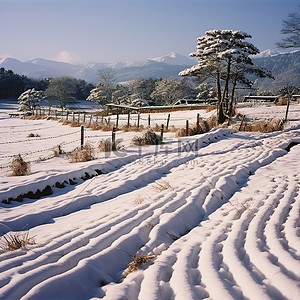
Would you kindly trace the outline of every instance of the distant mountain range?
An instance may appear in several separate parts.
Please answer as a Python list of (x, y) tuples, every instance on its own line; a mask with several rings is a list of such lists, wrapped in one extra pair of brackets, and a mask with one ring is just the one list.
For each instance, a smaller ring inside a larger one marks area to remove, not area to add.
[[(177, 78), (180, 71), (197, 63), (196, 59), (174, 53), (169, 54), (161, 57), (147, 59), (142, 61), (130, 62), (120, 62), (112, 64), (108, 63), (89, 63), (85, 65), (76, 65), (39, 58), (23, 62), (13, 58), (8, 58), (0, 59), (0, 66), (15, 73), (38, 79), (62, 76), (71, 76), (77, 78), (83, 79), (88, 82), (95, 84), (99, 81), (97, 73), (99, 69), (110, 68), (116, 70), (116, 81), (121, 82), (150, 77), (155, 78)], [(292, 83), (296, 85), (300, 85), (300, 51), (296, 51), (280, 54), (271, 50), (267, 50), (252, 58), (254, 63), (271, 71), (277, 80), (265, 79), (258, 79), (260, 89), (267, 89), (280, 86), (288, 83)]]

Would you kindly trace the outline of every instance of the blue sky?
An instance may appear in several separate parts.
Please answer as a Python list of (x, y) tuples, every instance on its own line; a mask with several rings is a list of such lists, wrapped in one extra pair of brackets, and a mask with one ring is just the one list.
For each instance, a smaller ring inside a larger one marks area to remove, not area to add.
[(187, 55), (195, 50), (197, 37), (204, 35), (206, 30), (215, 29), (227, 29), (242, 30), (252, 35), (250, 41), (262, 51), (268, 49), (276, 49), (275, 42), (280, 41), (283, 36), (280, 32), (282, 25), (282, 20), (287, 18), (289, 13), (299, 11), (300, 1), (290, 0), (124, 0), (0, 0), (0, 57), (10, 56), (24, 61), (40, 57), (75, 63), (100, 62), (134, 61), (148, 58), (162, 56), (171, 52)]

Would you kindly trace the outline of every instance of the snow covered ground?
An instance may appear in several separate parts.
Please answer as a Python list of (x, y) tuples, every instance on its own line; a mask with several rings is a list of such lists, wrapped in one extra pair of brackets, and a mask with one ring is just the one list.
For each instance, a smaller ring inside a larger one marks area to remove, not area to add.
[[(123, 139), (124, 148), (112, 154), (97, 153), (97, 160), (83, 163), (71, 163), (63, 156), (47, 160), (40, 159), (50, 154), (52, 148), (62, 142), (67, 151), (79, 145), (79, 129), (63, 125), (57, 121), (9, 119), (7, 112), (14, 108), (1, 104), (0, 109), (0, 157), (1, 173), (0, 200), (16, 199), (20, 195), (51, 187), (52, 195), (34, 199), (24, 198), (23, 202), (13, 201), (8, 204), (0, 203), (0, 234), (20, 230), (25, 227), (36, 242), (17, 251), (0, 253), (0, 299), (161, 299), (300, 299), (300, 162), (300, 105), (292, 105), (290, 109), (290, 120), (284, 131), (267, 134), (257, 133), (237, 133), (230, 129), (217, 129), (201, 135), (178, 139), (168, 132), (162, 145), (142, 147), (130, 146), (130, 142), (135, 133), (117, 133), (117, 138)], [(250, 118), (284, 117), (285, 107), (255, 106), (240, 110)], [(31, 175), (11, 178), (8, 167), (13, 155), (20, 153), (31, 162)], [(133, 256), (148, 255), (150, 259), (137, 270), (127, 275), (127, 268)], [(96, 145), (100, 138), (107, 138), (112, 133), (86, 130), (87, 140)], [(182, 119), (195, 120), (196, 111), (186, 111), (179, 114)], [(39, 134), (39, 137), (28, 138), (29, 133)], [(56, 182), (64, 184), (64, 188), (55, 187)], [(292, 142), (293, 148), (286, 150)]]

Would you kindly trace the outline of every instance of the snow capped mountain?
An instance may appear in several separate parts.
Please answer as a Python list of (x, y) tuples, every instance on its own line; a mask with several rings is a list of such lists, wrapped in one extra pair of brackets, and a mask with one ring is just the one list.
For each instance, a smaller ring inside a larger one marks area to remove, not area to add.
[(268, 49), (263, 51), (262, 51), (258, 54), (253, 56), (253, 57), (258, 58), (265, 57), (269, 57), (273, 55), (277, 55), (281, 53), (277, 51), (272, 49)]
[(82, 79), (95, 84), (98, 82), (98, 77), (97, 73), (99, 69), (110, 68), (116, 70), (117, 76), (117, 80), (124, 81), (149, 77), (159, 77), (166, 78), (172, 76), (177, 76), (182, 69), (187, 66), (191, 66), (196, 63), (194, 60), (182, 55), (174, 53), (169, 53), (171, 54), (156, 58), (151, 58), (143, 60), (130, 62), (104, 63), (92, 62), (85, 65), (74, 65), (72, 64), (39, 58), (23, 62), (13, 58), (5, 58), (0, 61), (0, 67), (7, 69), (19, 74), (38, 79), (50, 77), (67, 76), (71, 76)]
[[(123, 82), (137, 79), (150, 78), (176, 78), (181, 71), (196, 64), (198, 60), (172, 52), (164, 56), (137, 61), (128, 62), (106, 63), (91, 62), (85, 65), (78, 65), (39, 58), (23, 62), (13, 58), (4, 58), (0, 59), (0, 66), (7, 70), (11, 70), (15, 73), (38, 79), (65, 76), (71, 76), (88, 82), (96, 85), (99, 79), (98, 70), (108, 68), (114, 69), (116, 73), (115, 77), (117, 82)], [(280, 53), (274, 50), (268, 49), (253, 57), (254, 63), (271, 71), (276, 78), (276, 84), (271, 79), (259, 80), (266, 83), (266, 87), (284, 83), (288, 78), (293, 84), (298, 84), (299, 78), (300, 50), (284, 53)]]
[(172, 65), (185, 65), (189, 66), (195, 64), (196, 60), (183, 55), (178, 54), (174, 52), (172, 52), (168, 54), (167, 55), (155, 58), (149, 59), (149, 60), (157, 62), (160, 62)]
[(300, 50), (289, 51), (285, 52), (280, 52), (276, 50), (271, 49), (267, 49), (267, 50), (262, 51), (258, 54), (251, 57), (255, 58), (259, 58), (275, 56), (284, 54), (288, 54), (292, 53), (299, 52)]

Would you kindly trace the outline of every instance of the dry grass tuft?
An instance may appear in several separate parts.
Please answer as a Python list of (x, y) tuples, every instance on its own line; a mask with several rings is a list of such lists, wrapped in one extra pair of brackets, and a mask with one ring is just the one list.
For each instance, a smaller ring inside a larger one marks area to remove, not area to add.
[(161, 143), (161, 137), (158, 135), (152, 130), (146, 130), (148, 131), (144, 132), (142, 136), (136, 136), (132, 139), (131, 144), (134, 145), (140, 146), (147, 145), (157, 145)]
[(30, 163), (24, 161), (20, 154), (15, 157), (10, 165), (12, 172), (11, 176), (20, 176), (29, 175), (30, 173)]
[(40, 137), (40, 135), (38, 134), (31, 133), (27, 136), (28, 138), (33, 137)]
[(145, 199), (140, 195), (133, 201), (133, 205), (139, 205), (143, 203)]
[(53, 148), (53, 156), (55, 157), (59, 157), (61, 155), (66, 153), (62, 150), (60, 145), (57, 145), (57, 146)]
[(286, 106), (288, 103), (288, 98), (280, 97), (278, 101), (275, 105), (278, 106)]
[(4, 235), (3, 235), (0, 241), (0, 250), (3, 252), (13, 251), (21, 248), (26, 246), (27, 245), (31, 245), (35, 244), (34, 237), (29, 237), (29, 232), (27, 231), (28, 232), (24, 232), (8, 233)]
[[(113, 151), (113, 145), (112, 141), (109, 139), (103, 139), (101, 140), (100, 140), (98, 148), (100, 152), (109, 152)], [(119, 150), (121, 147), (121, 145), (119, 141), (117, 139), (115, 142), (115, 148), (114, 150)]]
[(68, 120), (63, 120), (62, 123), (62, 125), (68, 125), (72, 124), (72, 121)]
[(80, 127), (81, 126), (79, 122), (74, 121), (70, 121), (72, 122), (67, 125), (70, 125), (72, 127)]
[(155, 124), (154, 128), (153, 126), (153, 131), (158, 132), (162, 131), (161, 130), (161, 125)]
[(157, 181), (153, 184), (153, 188), (158, 192), (159, 192), (169, 189), (173, 189), (173, 188), (169, 183), (168, 181), (164, 180), (159, 180), (161, 181)]
[(209, 112), (214, 110), (218, 108), (217, 107), (216, 105), (208, 105), (206, 108), (206, 112)]
[[(209, 120), (200, 119), (199, 122), (199, 126), (197, 126), (197, 124), (192, 127), (189, 128), (189, 130), (188, 135), (190, 136), (205, 133), (209, 131), (213, 128), (219, 127), (218, 126), (217, 117), (215, 116), (213, 116), (208, 119)], [(180, 128), (180, 129), (176, 131), (175, 136), (177, 137), (181, 137), (186, 136), (186, 128)]]
[(131, 132), (129, 131), (136, 132), (140, 132), (146, 129), (145, 128), (143, 125), (141, 125), (138, 127), (136, 123), (134, 125), (130, 125), (128, 126), (127, 124), (122, 126), (121, 129), (124, 132)]
[(241, 126), (240, 131), (257, 132), (268, 133), (276, 131), (280, 131), (283, 130), (284, 126), (284, 124), (283, 120), (279, 119), (275, 119), (268, 121), (264, 121), (249, 123), (246, 122)]
[(80, 162), (84, 162), (92, 160), (95, 158), (94, 154), (94, 150), (92, 146), (89, 144), (85, 144), (82, 148), (80, 147), (75, 148), (74, 150), (69, 153), (69, 157), (71, 162), (74, 163)]
[(231, 203), (229, 200), (229, 202), (233, 207), (236, 211), (235, 218), (237, 219), (241, 218), (242, 214), (245, 212), (246, 212), (250, 213), (251, 211), (250, 207), (251, 207), (250, 203), (251, 202), (247, 201), (243, 203)]
[(146, 263), (150, 261), (152, 261), (157, 257), (154, 255), (148, 255), (150, 254), (144, 255), (139, 255), (137, 252), (134, 256), (130, 255), (131, 258), (132, 256), (132, 261), (130, 262), (126, 271), (124, 275), (124, 277), (126, 277), (131, 273), (139, 269), (141, 265)]
[(114, 126), (112, 125), (105, 125), (107, 124), (103, 125), (100, 127), (100, 130), (105, 131), (112, 131)]

